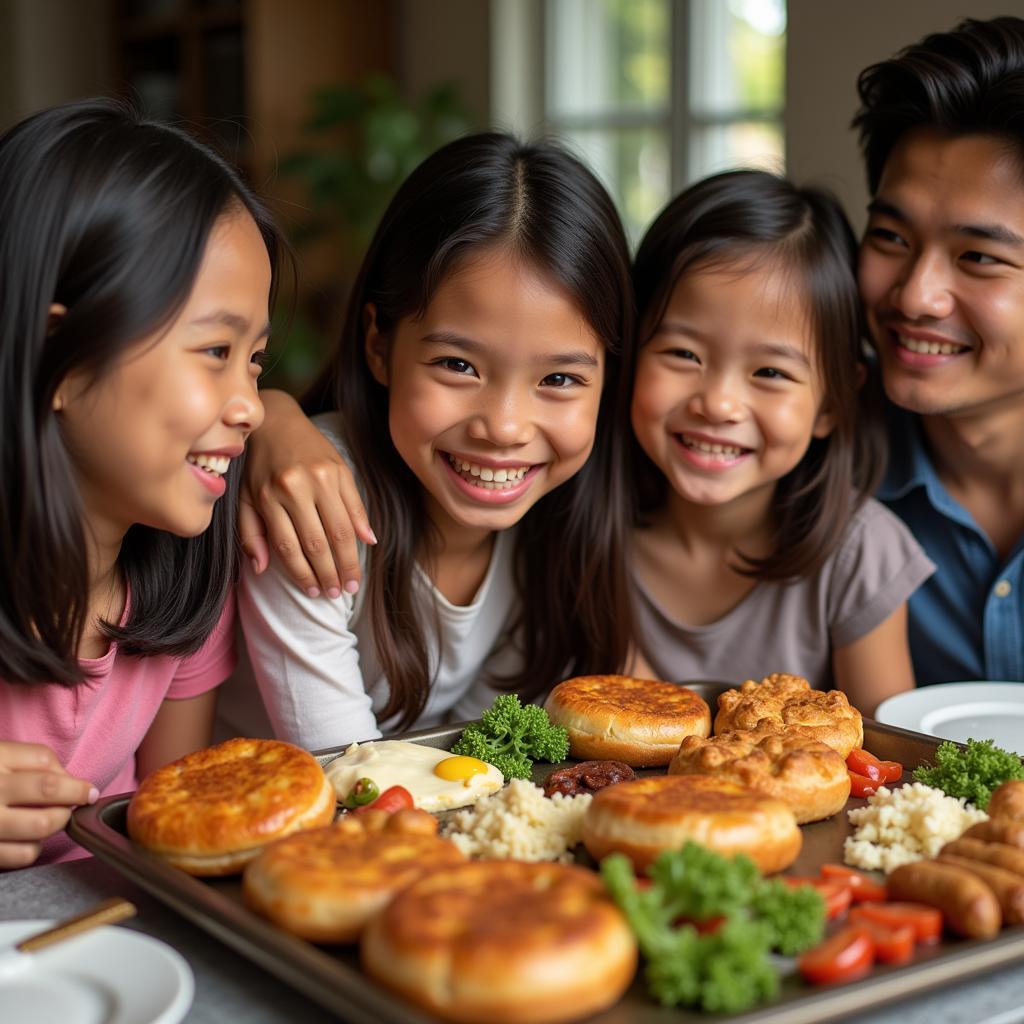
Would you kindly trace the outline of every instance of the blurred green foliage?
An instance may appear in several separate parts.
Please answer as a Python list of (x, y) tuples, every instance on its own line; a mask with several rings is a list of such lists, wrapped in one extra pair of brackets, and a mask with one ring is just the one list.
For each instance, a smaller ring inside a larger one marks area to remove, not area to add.
[(311, 97), (312, 111), (303, 128), (310, 144), (282, 157), (279, 173), (302, 184), (308, 216), (291, 231), (291, 240), (298, 250), (314, 241), (327, 241), (337, 254), (337, 281), (330, 296), (320, 295), (314, 307), (312, 298), (300, 289), (300, 301), (290, 320), (283, 311), (275, 320), (276, 356), (264, 377), (264, 384), (297, 392), (309, 381), (329, 343), (325, 334), (336, 327), (341, 306), (379, 219), (401, 182), (430, 153), (473, 127), (455, 84), (440, 84), (415, 100), (404, 96), (394, 78), (376, 74), (355, 85), (339, 84), (317, 89)]
[(404, 178), (428, 155), (438, 147), (469, 130), (471, 123), (453, 84), (441, 84), (414, 101), (403, 97), (396, 82), (388, 76), (374, 75), (357, 86), (337, 85), (317, 90), (312, 97), (313, 111), (305, 130), (317, 144), (289, 155), (281, 162), (281, 174), (301, 179), (307, 187), (313, 216), (296, 238), (297, 243), (338, 227), (361, 256), (385, 207)]

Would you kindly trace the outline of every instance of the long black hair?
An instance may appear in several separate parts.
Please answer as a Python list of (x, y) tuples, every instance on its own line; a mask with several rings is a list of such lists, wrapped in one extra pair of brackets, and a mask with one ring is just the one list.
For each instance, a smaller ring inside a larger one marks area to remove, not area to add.
[(413, 723), (425, 706), (430, 684), (425, 625), (416, 618), (411, 590), (416, 553), (427, 526), (421, 487), (390, 441), (387, 391), (371, 375), (364, 353), (364, 310), (369, 302), (376, 307), (376, 325), (386, 338), (402, 318), (422, 316), (440, 283), (476, 255), (500, 245), (564, 288), (606, 348), (605, 374), (594, 447), (582, 470), (531, 507), (518, 526), (514, 574), (521, 607), (514, 632), (524, 645), (524, 670), (504, 683), (526, 696), (536, 696), (569, 673), (615, 672), (625, 661), (631, 629), (624, 560), (628, 510), (624, 461), (628, 426), (629, 386), (626, 370), (632, 363), (633, 319), (627, 243), (612, 201), (595, 177), (574, 157), (552, 142), (524, 144), (504, 133), (482, 133), (451, 142), (424, 161), (402, 185), (381, 220), (355, 283), (338, 347), (303, 403), (307, 412), (340, 409), (345, 441), (366, 490), (369, 517), (389, 527), (369, 559), (368, 591), (376, 650), (391, 690), (382, 718), (400, 714), (400, 728)]
[[(269, 216), (234, 170), (210, 149), (175, 127), (144, 119), (126, 103), (95, 98), (55, 107), (24, 119), (0, 138), (0, 422), (3, 430), (0, 511), (0, 677), (9, 681), (75, 683), (83, 677), (75, 654), (86, 623), (89, 581), (81, 502), (74, 467), (53, 409), (54, 394), (68, 373), (82, 369), (98, 380), (130, 346), (170, 323), (188, 298), (214, 224), (234, 207), (249, 212), (262, 232), (276, 281), (281, 242)], [(106, 633), (131, 655), (183, 655), (196, 651), (216, 624), (234, 574), (236, 509), (240, 466), (230, 472), (228, 494), (216, 504), (210, 528), (199, 537), (186, 539), (137, 524), (124, 537), (118, 563), (130, 592), (130, 615), (121, 628), (105, 623)], [(54, 325), (49, 322), (54, 303), (68, 310)]]
[[(795, 301), (803, 301), (810, 309), (826, 405), (835, 422), (828, 437), (813, 440), (800, 463), (778, 483), (775, 496), (778, 524), (771, 553), (763, 559), (745, 558), (745, 573), (763, 579), (789, 580), (814, 572), (836, 548), (855, 508), (874, 492), (884, 467), (885, 447), (878, 382), (869, 376), (858, 388), (858, 378), (869, 371), (862, 354), (864, 327), (855, 274), (857, 241), (837, 199), (824, 190), (797, 186), (781, 177), (758, 170), (722, 172), (697, 183), (670, 202), (647, 231), (633, 265), (641, 345), (655, 333), (677, 282), (684, 274), (724, 266), (747, 270), (750, 266), (772, 263), (793, 274)], [(634, 451), (641, 516), (661, 505), (669, 483), (636, 443)]]

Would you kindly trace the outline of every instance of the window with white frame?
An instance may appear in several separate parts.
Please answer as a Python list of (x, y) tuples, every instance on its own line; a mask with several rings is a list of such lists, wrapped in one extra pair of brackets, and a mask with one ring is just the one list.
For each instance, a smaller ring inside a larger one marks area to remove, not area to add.
[(495, 86), (498, 119), (521, 129), (542, 128), (565, 139), (592, 166), (613, 193), (634, 242), (671, 195), (706, 174), (736, 166), (756, 166), (784, 170), (783, 126), (786, 0), (493, 0)]

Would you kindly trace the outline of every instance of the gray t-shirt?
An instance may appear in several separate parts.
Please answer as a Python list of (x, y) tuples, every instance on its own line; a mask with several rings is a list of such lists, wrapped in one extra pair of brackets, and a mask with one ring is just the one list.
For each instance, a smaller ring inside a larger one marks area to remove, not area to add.
[(760, 582), (734, 608), (711, 625), (689, 626), (672, 619), (647, 592), (634, 568), (632, 577), (641, 651), (661, 678), (682, 682), (701, 679), (739, 683), (778, 671), (804, 676), (818, 689), (832, 688), (832, 650), (851, 644), (885, 621), (935, 569), (902, 521), (874, 499), (867, 501), (854, 516), (840, 545), (820, 570), (793, 583)]

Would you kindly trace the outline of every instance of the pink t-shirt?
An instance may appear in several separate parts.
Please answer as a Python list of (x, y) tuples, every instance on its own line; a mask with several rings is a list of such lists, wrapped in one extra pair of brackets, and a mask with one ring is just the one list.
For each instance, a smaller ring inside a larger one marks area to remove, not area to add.
[[(15, 684), (0, 680), (0, 739), (48, 744), (71, 775), (92, 781), (102, 796), (132, 791), (137, 786), (135, 754), (165, 699), (183, 699), (197, 696), (220, 684), (235, 669), (234, 628), (235, 605), (231, 596), (212, 634), (198, 652), (186, 658), (167, 656), (134, 657), (120, 653), (115, 642), (103, 657), (80, 661), (88, 674), (85, 682), (71, 687), (55, 684)], [(45, 841), (38, 864), (79, 858), (88, 855), (62, 832)]]

